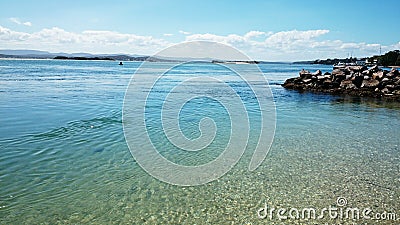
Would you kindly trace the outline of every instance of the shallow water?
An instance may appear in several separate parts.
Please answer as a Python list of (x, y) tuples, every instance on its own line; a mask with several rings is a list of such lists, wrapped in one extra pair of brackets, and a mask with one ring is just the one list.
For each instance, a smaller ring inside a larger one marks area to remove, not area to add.
[[(350, 207), (364, 208), (369, 207), (375, 212), (396, 212), (400, 218), (400, 131), (400, 104), (375, 100), (307, 93), (285, 90), (279, 85), (287, 78), (294, 76), (302, 69), (330, 71), (330, 67), (318, 65), (263, 64), (259, 66), (269, 81), (275, 99), (277, 120), (275, 139), (267, 158), (257, 170), (250, 172), (248, 166), (252, 152), (247, 150), (237, 165), (219, 180), (201, 186), (181, 187), (160, 182), (143, 171), (134, 160), (126, 144), (122, 128), (122, 107), (125, 91), (131, 77), (141, 63), (129, 62), (120, 67), (114, 62), (91, 61), (20, 60), (0, 60), (0, 224), (80, 224), (84, 223), (99, 224), (125, 223), (142, 224), (184, 223), (193, 224), (295, 223), (313, 224), (347, 222), (375, 224), (395, 224), (390, 220), (368, 220), (332, 219), (327, 217), (317, 220), (257, 218), (257, 210), (266, 204), (270, 207), (297, 208), (313, 207), (317, 209), (337, 205), (337, 197), (346, 198)], [(200, 117), (212, 115), (217, 118), (218, 132), (216, 141), (206, 153), (199, 153), (194, 159), (183, 154), (169, 155), (171, 160), (190, 164), (203, 163), (217, 156), (219, 150), (227, 141), (229, 123), (225, 120), (226, 112), (214, 102), (199, 99), (182, 110), (183, 132), (193, 138), (199, 135), (197, 124)], [(162, 146), (167, 142), (158, 126), (157, 109), (149, 118), (155, 142)], [(228, 75), (211, 66), (201, 65), (204, 70), (213, 74)], [(200, 70), (195, 65), (179, 68), (186, 75)], [(161, 90), (154, 98), (155, 109), (163, 95)], [(255, 144), (256, 134), (250, 133), (250, 147)], [(246, 96), (246, 88), (239, 85), (238, 90)], [(173, 76), (164, 84), (173, 85)], [(193, 113), (199, 105), (207, 107)], [(155, 71), (159, 65), (153, 63)]]

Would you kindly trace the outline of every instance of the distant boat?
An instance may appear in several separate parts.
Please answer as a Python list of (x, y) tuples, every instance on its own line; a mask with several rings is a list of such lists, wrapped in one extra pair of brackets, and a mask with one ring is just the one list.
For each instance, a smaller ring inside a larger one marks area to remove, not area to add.
[(122, 60), (120, 63), (119, 61), (119, 65), (123, 65), (123, 64)]

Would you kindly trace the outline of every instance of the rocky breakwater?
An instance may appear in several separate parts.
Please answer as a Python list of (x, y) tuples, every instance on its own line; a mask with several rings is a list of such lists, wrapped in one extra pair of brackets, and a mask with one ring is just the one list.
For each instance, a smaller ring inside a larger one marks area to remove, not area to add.
[(323, 74), (320, 70), (312, 73), (303, 69), (303, 70), (299, 72), (299, 77), (287, 79), (282, 86), (288, 89), (292, 89), (304, 91), (322, 92), (336, 94), (343, 94), (357, 96), (378, 97), (394, 99), (400, 101), (400, 75), (398, 69), (393, 69), (389, 71), (380, 69), (378, 66), (374, 66), (368, 69), (366, 66), (346, 66), (339, 68), (335, 68), (331, 73), (327, 72)]

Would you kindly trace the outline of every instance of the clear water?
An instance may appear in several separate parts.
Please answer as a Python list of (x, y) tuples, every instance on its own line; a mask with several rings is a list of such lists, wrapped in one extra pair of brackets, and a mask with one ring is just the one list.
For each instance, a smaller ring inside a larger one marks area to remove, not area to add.
[[(252, 152), (247, 151), (239, 163), (229, 173), (218, 180), (202, 186), (190, 187), (179, 187), (160, 182), (143, 171), (133, 159), (125, 142), (122, 126), (121, 112), (125, 90), (131, 77), (141, 63), (129, 62), (120, 67), (114, 62), (91, 61), (19, 60), (0, 60), (0, 224), (157, 224), (170, 223), (203, 224), (314, 223), (308, 220), (262, 220), (257, 217), (257, 210), (267, 204), (272, 207), (314, 207), (318, 209), (335, 205), (337, 197), (346, 197), (349, 207), (370, 207), (376, 212), (395, 212), (400, 215), (400, 104), (370, 99), (323, 95), (285, 90), (279, 85), (287, 78), (295, 76), (303, 68), (311, 70), (322, 69), (324, 73), (332, 68), (327, 66), (315, 65), (266, 64), (259, 65), (268, 79), (275, 98), (277, 113), (277, 128), (273, 145), (265, 161), (256, 171), (248, 172), (248, 165)], [(183, 110), (182, 124), (188, 124), (183, 130), (188, 135), (199, 136), (196, 122), (201, 116), (213, 114), (220, 119), (222, 128), (229, 126), (224, 119), (226, 115), (223, 110), (210, 110), (208, 106), (218, 108), (217, 104), (199, 99)], [(197, 155), (197, 159), (182, 157), (190, 162), (206, 161), (218, 155), (219, 143), (215, 143), (215, 151)], [(158, 140), (161, 146), (165, 141), (154, 120), (154, 140)], [(225, 143), (228, 129), (222, 129), (217, 142)], [(315, 223), (354, 221), (324, 218)], [(199, 70), (195, 66), (182, 68), (184, 74)], [(199, 105), (207, 106), (203, 110), (193, 113), (193, 109)], [(374, 221), (371, 223), (390, 224), (397, 223), (392, 221)], [(211, 68), (209, 73), (218, 73)], [(357, 220), (358, 223), (371, 221)]]

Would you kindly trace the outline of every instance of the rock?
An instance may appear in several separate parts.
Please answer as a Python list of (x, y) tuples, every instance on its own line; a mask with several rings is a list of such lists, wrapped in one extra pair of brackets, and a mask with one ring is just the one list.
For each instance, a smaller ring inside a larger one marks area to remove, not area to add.
[(383, 71), (380, 71), (373, 73), (372, 78), (374, 79), (381, 80), (384, 76), (384, 75)]
[(394, 68), (392, 68), (390, 72), (391, 73), (392, 73), (397, 76), (400, 75), (400, 71), (398, 69)]
[(322, 75), (322, 74), (321, 70), (317, 70), (316, 72), (311, 75), (313, 75), (317, 76)]
[(313, 73), (303, 69), (299, 73), (299, 77), (287, 79), (283, 85), (285, 88), (303, 91), (309, 91), (324, 92), (336, 94), (341, 94), (361, 96), (382, 97), (393, 98), (400, 101), (400, 75), (398, 70), (382, 70), (375, 66), (367, 70), (367, 68), (362, 66), (347, 66), (333, 69), (332, 73), (324, 73), (324, 76), (320, 70)]
[(390, 90), (394, 90), (395, 89), (395, 85), (386, 85), (386, 89), (387, 88)]
[(334, 88), (339, 88), (340, 87), (340, 83), (335, 81), (332, 81), (331, 85), (333, 89)]
[(340, 83), (340, 87), (346, 89), (351, 89), (356, 87), (353, 83), (353, 82), (349, 80), (345, 80)]
[(345, 74), (342, 70), (338, 69), (335, 69), (332, 71), (332, 75), (340, 76), (344, 76)]
[(373, 73), (374, 72), (378, 72), (379, 71), (379, 67), (376, 65), (375, 65), (368, 70)]
[(325, 72), (324, 75), (331, 75), (331, 73), (327, 72)]
[(356, 76), (354, 77), (353, 77), (352, 81), (354, 85), (358, 88), (360, 88), (364, 79), (364, 77), (362, 76)]
[(391, 78), (395, 77), (399, 75), (399, 71), (397, 69), (393, 68), (392, 68), (390, 72), (386, 74), (386, 76)]
[(292, 81), (296, 84), (302, 84), (303, 82), (304, 81), (300, 78), (297, 78)]
[(365, 70), (361, 72), (363, 73), (362, 74), (366, 75), (370, 75), (373, 73), (369, 70)]
[(352, 71), (356, 72), (360, 72), (365, 70), (368, 68), (364, 66), (359, 65), (361, 66), (347, 66), (346, 69)]
[(303, 78), (311, 78), (312, 74), (308, 71), (303, 69), (299, 72), (300, 77)]
[(330, 88), (332, 85), (332, 80), (327, 79), (323, 81), (323, 86), (326, 88)]
[(362, 83), (361, 87), (372, 88), (377, 87), (379, 85), (379, 81), (374, 79), (370, 80), (364, 80)]
[(342, 75), (337, 75), (333, 77), (333, 80), (339, 82), (339, 83), (346, 78), (344, 74)]
[(386, 94), (390, 93), (389, 92), (388, 88), (384, 88), (380, 91), (383, 93)]
[(282, 86), (289, 89), (293, 89), (294, 87), (294, 83), (292, 82), (289, 83), (285, 82)]

